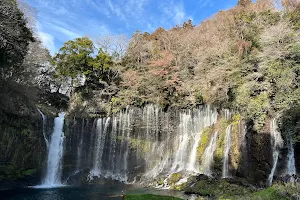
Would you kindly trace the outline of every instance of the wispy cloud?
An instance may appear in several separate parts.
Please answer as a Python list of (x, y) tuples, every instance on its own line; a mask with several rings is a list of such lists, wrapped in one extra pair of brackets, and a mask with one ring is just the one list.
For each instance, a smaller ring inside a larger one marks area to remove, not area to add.
[(183, 5), (181, 4), (182, 5), (178, 5), (174, 7), (174, 21), (176, 24), (180, 24), (183, 23), (186, 17), (186, 15)]
[(203, 7), (201, 8), (206, 7), (212, 7), (214, 4), (212, 0), (200, 0), (200, 7)]
[(53, 24), (48, 24), (53, 27), (51, 28), (61, 33), (62, 34), (63, 34), (68, 38), (73, 39), (81, 36), (80, 34), (67, 28)]
[(183, 3), (175, 3), (174, 1), (170, 1), (167, 3), (162, 3), (160, 7), (163, 9), (164, 17), (164, 19), (162, 20), (168, 21), (166, 20), (171, 20), (173, 21), (173, 25), (177, 25), (181, 24), (185, 21), (186, 21), (192, 17), (187, 16)]
[(62, 46), (65, 41), (78, 37), (87, 36), (94, 38), (101, 35), (112, 34), (126, 34), (130, 36), (137, 30), (151, 32), (160, 27), (167, 29), (171, 28), (178, 24), (181, 24), (189, 19), (195, 19), (197, 23), (218, 11), (225, 8), (229, 5), (235, 5), (238, 0), (198, 0), (194, 1), (172, 0), (150, 1), (152, 0), (23, 0), (38, 10), (38, 21), (40, 25), (38, 28), (38, 32), (43, 42), (52, 52)]
[(56, 51), (56, 48), (54, 42), (54, 37), (51, 35), (47, 33), (43, 32), (39, 31), (41, 32), (38, 32), (39, 37), (41, 40), (44, 47), (48, 48), (52, 56), (53, 55), (54, 55)]
[(113, 4), (111, 0), (107, 0), (107, 4), (111, 12), (115, 15), (119, 17), (123, 20), (126, 20), (126, 17), (123, 10), (121, 8), (119, 4), (114, 3)]

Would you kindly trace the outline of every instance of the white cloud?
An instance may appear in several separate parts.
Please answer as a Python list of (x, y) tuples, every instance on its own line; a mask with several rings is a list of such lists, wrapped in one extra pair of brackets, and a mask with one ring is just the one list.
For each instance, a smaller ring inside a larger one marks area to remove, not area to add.
[(174, 9), (174, 22), (177, 24), (182, 24), (184, 21), (186, 17), (186, 15), (184, 9), (182, 5), (177, 5), (179, 6), (175, 6)]
[(41, 40), (44, 47), (48, 48), (51, 54), (51, 55), (55, 55), (53, 54), (57, 51), (56, 50), (54, 42), (54, 37), (51, 35), (47, 33), (41, 31), (39, 32), (38, 33), (39, 37)]
[(200, 7), (203, 7), (201, 8), (206, 7), (212, 7), (213, 5), (213, 1), (211, 0), (200, 0)]
[(108, 8), (109, 6), (110, 11), (119, 17), (125, 20), (126, 18), (122, 11), (121, 10), (121, 9), (118, 5), (114, 4), (113, 4), (111, 0), (107, 0)]
[(144, 7), (148, 1), (149, 0), (129, 0), (126, 6), (126, 11), (129, 15), (129, 13), (136, 15), (139, 14), (139, 15), (144, 13)]
[(59, 32), (65, 35), (66, 36), (68, 37), (66, 38), (72, 39), (82, 36), (76, 32), (64, 27), (58, 25), (52, 24), (48, 24), (53, 27), (51, 28), (54, 29)]
[(109, 9), (107, 9), (104, 5), (103, 7), (103, 3), (102, 1), (86, 0), (87, 3), (98, 11), (106, 16), (106, 17), (111, 18), (111, 12), (110, 14)]
[(170, 2), (166, 4), (167, 3), (161, 4), (161, 6), (159, 7), (163, 8), (164, 16), (164, 21), (169, 21), (166, 19), (170, 19), (173, 21), (173, 25), (176, 25), (181, 24), (185, 21), (186, 21), (191, 18), (189, 17), (188, 17), (185, 11), (184, 5), (181, 3), (174, 3), (174, 1), (170, 1)]

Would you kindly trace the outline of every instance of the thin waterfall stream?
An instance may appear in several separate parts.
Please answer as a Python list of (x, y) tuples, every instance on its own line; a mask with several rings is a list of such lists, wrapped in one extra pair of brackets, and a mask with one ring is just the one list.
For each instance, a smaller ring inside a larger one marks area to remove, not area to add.
[(46, 144), (47, 150), (49, 147), (49, 142), (46, 135), (46, 125), (47, 119), (45, 115), (38, 109), (37, 110), (40, 114), (42, 118), (42, 130), (43, 136)]
[(295, 175), (296, 173), (295, 158), (294, 151), (294, 147), (292, 142), (292, 138), (289, 138), (288, 143), (288, 157), (287, 170), (287, 174), (290, 175)]
[(225, 141), (224, 148), (223, 164), (222, 173), (222, 178), (228, 178), (229, 176), (229, 156), (231, 144), (231, 137), (232, 125), (230, 124), (226, 129)]
[(216, 150), (217, 142), (218, 131), (216, 131), (210, 140), (209, 144), (205, 150), (205, 151), (202, 158), (201, 168), (201, 172), (206, 175), (209, 176), (211, 176), (212, 175), (211, 166), (213, 162), (215, 150)]
[(267, 181), (267, 185), (270, 186), (272, 185), (273, 179), (276, 169), (279, 155), (279, 151), (283, 144), (283, 140), (281, 136), (281, 133), (277, 131), (278, 127), (276, 122), (276, 118), (274, 118), (271, 122), (270, 130), (271, 134), (272, 147), (273, 153), (273, 164), (270, 175), (269, 176)]

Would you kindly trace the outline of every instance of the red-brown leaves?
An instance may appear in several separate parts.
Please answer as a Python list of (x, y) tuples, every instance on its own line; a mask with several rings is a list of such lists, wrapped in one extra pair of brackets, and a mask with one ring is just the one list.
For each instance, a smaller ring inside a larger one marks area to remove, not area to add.
[(128, 87), (134, 89), (135, 91), (138, 87), (140, 83), (140, 77), (137, 72), (138, 71), (131, 70), (131, 69), (129, 70), (125, 72), (124, 72), (123, 76), (123, 80), (122, 84), (124, 87)]
[(244, 53), (248, 53), (251, 48), (252, 44), (252, 42), (251, 41), (247, 41), (241, 40), (237, 42), (237, 48), (238, 54), (240, 57), (243, 56)]

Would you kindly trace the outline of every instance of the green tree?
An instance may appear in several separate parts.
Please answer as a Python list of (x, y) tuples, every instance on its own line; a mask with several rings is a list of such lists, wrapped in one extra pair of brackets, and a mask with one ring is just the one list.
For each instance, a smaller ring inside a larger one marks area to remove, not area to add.
[(101, 49), (98, 52), (98, 54), (95, 58), (94, 57), (90, 63), (93, 70), (87, 74), (86, 75), (86, 80), (87, 84), (91, 87), (93, 86), (96, 87), (100, 84), (105, 85), (111, 81), (109, 76), (110, 74), (110, 69), (113, 64), (112, 59), (112, 57), (110, 56)]
[(107, 55), (102, 49), (97, 50), (94, 46), (93, 42), (87, 37), (83, 37), (81, 38), (76, 38), (75, 40), (71, 40), (65, 43), (58, 53), (52, 58), (52, 63), (55, 67), (56, 77), (62, 80), (62, 77), (68, 78), (71, 82), (71, 87), (76, 86), (76, 82), (85, 77), (85, 86), (91, 87), (93, 89), (100, 85), (103, 85), (103, 81), (108, 82), (110, 78), (109, 79), (109, 74), (110, 68), (113, 64), (111, 56)]
[(17, 5), (16, 1), (10, 0), (1, 0), (0, 3), (0, 58), (1, 78), (9, 78), (13, 73), (17, 73), (19, 69), (23, 68), (22, 63), (27, 53), (29, 43), (34, 41), (34, 39), (31, 30), (27, 26), (26, 21), (23, 14), (19, 9)]
[(65, 42), (63, 47), (59, 51), (53, 58), (51, 63), (55, 66), (55, 70), (58, 76), (62, 76), (70, 78), (71, 82), (71, 86), (74, 86), (74, 81), (81, 77), (79, 75), (86, 75), (92, 72), (92, 68), (90, 63), (92, 62), (92, 55), (95, 49), (92, 41), (87, 37), (79, 38)]

